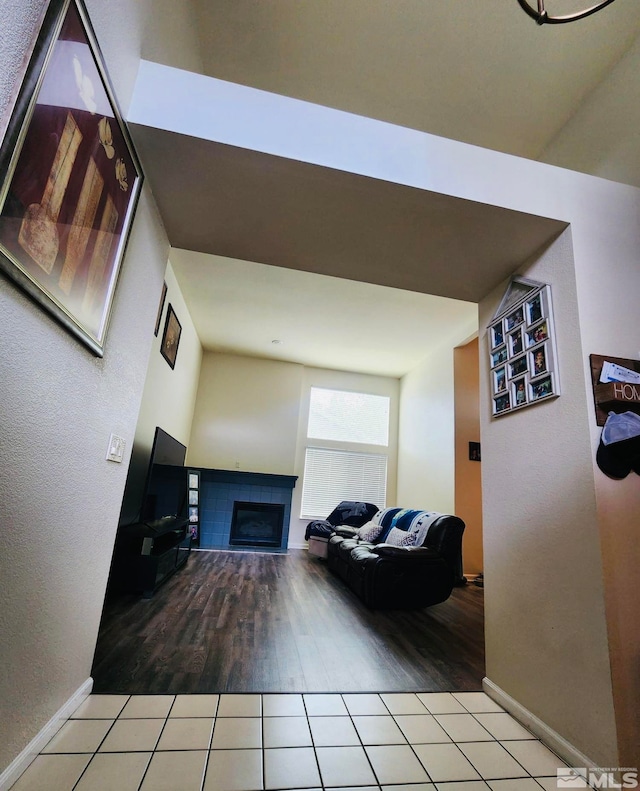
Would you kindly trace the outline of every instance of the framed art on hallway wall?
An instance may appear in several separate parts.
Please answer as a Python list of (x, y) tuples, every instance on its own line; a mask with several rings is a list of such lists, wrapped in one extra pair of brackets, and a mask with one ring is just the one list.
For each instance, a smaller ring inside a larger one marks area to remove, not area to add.
[(143, 180), (141, 167), (118, 107), (90, 22), (81, 0), (51, 0), (37, 39), (0, 150), (0, 270), (97, 355), (103, 356), (109, 318), (123, 255)]
[(169, 303), (160, 350), (162, 355), (165, 359), (172, 369), (174, 369), (176, 361), (178, 349), (182, 328), (171, 303)]

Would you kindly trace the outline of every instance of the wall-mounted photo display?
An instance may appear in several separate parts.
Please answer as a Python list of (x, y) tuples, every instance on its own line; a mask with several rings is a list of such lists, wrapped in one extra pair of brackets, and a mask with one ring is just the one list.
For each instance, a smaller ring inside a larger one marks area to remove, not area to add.
[(497, 417), (556, 396), (560, 395), (551, 295), (551, 287), (546, 284), (518, 277), (513, 278), (487, 330), (492, 392), (492, 415)]

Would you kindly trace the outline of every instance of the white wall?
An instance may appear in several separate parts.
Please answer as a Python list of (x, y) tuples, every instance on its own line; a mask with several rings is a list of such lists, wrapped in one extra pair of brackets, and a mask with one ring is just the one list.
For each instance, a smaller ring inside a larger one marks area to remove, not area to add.
[(625, 183), (640, 186), (640, 159), (638, 155), (638, 130), (640, 123), (640, 41), (640, 37), (632, 46), (605, 79), (585, 100), (566, 124), (547, 146), (539, 157), (541, 161)]
[[(296, 451), (295, 474), (299, 476), (292, 500), (292, 514), (289, 536), (289, 547), (299, 547), (306, 546), (304, 536), (306, 526), (310, 520), (306, 518), (300, 518), (304, 469), (311, 387), (317, 387), (358, 392), (390, 397), (389, 445), (387, 473), (387, 506), (395, 505), (396, 501), (398, 422), (399, 396), (399, 380), (389, 377), (384, 377), (309, 367), (304, 369), (301, 393), (301, 407)], [(370, 445), (361, 447), (354, 445), (353, 450), (371, 451)], [(328, 514), (319, 514), (316, 518), (324, 518)]]
[[(634, 472), (623, 480), (611, 480), (595, 466), (593, 470), (604, 575), (608, 634), (621, 766), (640, 766), (640, 625), (638, 618), (638, 570), (640, 566), (640, 542), (638, 538), (638, 526), (640, 522), (640, 481)], [(587, 205), (589, 210), (600, 217), (599, 227), (585, 227), (580, 247), (576, 247), (576, 276), (579, 301), (584, 361), (588, 365), (588, 355), (593, 353), (640, 360), (640, 343), (637, 329), (640, 298), (640, 222), (640, 191), (634, 190), (624, 202), (613, 186), (605, 184), (606, 198), (596, 204), (593, 195)], [(591, 440), (591, 458), (594, 459), (601, 429), (596, 425), (590, 378), (587, 370), (587, 410)], [(589, 252), (598, 250), (604, 264), (597, 262)]]
[[(588, 423), (589, 405), (583, 377), (584, 355), (579, 332), (580, 320), (574, 270), (571, 232), (567, 230), (538, 260), (522, 270), (522, 275), (551, 284), (562, 397), (494, 419), (490, 413), (489, 362), (481, 366), (481, 409), (483, 485), (487, 677), (600, 765), (617, 765), (616, 729), (614, 719), (601, 560)], [(487, 327), (506, 288), (506, 284), (480, 304), (481, 327)], [(486, 330), (481, 330), (480, 349), (487, 349)]]
[(400, 389), (398, 459), (398, 505), (439, 511), (443, 513), (455, 513), (455, 457), (454, 366), (453, 347), (474, 336), (477, 331), (477, 315), (475, 311), (465, 326), (458, 328), (457, 333), (440, 336), (438, 347), (418, 366), (401, 379)]
[[(128, 471), (120, 522), (125, 524), (137, 518), (142, 501), (143, 491), (156, 425), (160, 427), (188, 448), (199, 379), (202, 356), (202, 347), (169, 261), (165, 274), (167, 290), (158, 333), (152, 340), (152, 346), (135, 434), (134, 445)], [(172, 369), (160, 352), (162, 338), (169, 304), (173, 308), (182, 328), (175, 365)]]
[[(119, 513), (150, 349), (159, 293), (168, 253), (168, 243), (149, 190), (145, 188), (138, 208), (116, 293), (104, 358), (98, 360), (5, 278), (0, 278), (0, 332), (4, 346), (0, 359), (0, 500), (2, 511), (0, 518), (0, 641), (4, 671), (0, 679), (0, 769), (4, 769), (89, 677)], [(126, 106), (137, 72), (140, 31), (137, 5), (128, 2), (104, 3), (100, 0), (89, 0), (88, 6), (120, 103)], [(2, 32), (0, 39), (0, 129), (4, 129), (23, 60), (46, 2), (40, 0), (17, 3), (1, 0)], [(111, 431), (123, 436), (127, 443), (125, 464), (104, 461)]]
[(398, 504), (407, 507), (438, 511), (445, 513), (455, 513), (454, 480), (454, 402), (453, 349), (440, 346), (413, 371), (404, 376), (401, 381), (398, 459)]
[(190, 465), (211, 468), (291, 475), (295, 474), (296, 441), (297, 437), (303, 367), (297, 364), (231, 355), (206, 352), (203, 358), (187, 459)]

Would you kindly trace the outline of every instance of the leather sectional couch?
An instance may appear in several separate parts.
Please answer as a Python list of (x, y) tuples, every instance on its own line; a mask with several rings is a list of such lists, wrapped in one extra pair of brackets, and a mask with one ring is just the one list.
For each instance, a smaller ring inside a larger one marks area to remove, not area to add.
[[(396, 508), (380, 509), (371, 517), (372, 505), (364, 503), (342, 503), (332, 512), (333, 522), (340, 521), (342, 514), (350, 524), (333, 524), (327, 520), (309, 523), (307, 534), (311, 550), (313, 533), (321, 533), (322, 542), (326, 541), (326, 555), (328, 568), (342, 579), (367, 606), (374, 609), (405, 609), (422, 608), (443, 602), (450, 596), (454, 586), (466, 584), (462, 571), (462, 537), (465, 527), (464, 521), (455, 516), (433, 512)], [(331, 532), (328, 537), (322, 530)]]

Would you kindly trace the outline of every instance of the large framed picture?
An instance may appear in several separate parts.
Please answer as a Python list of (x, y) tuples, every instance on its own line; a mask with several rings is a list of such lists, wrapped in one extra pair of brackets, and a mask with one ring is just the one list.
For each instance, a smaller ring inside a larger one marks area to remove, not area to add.
[(0, 269), (98, 356), (102, 356), (112, 303), (127, 239), (143, 180), (142, 170), (116, 102), (86, 10), (80, 0), (51, 0), (36, 42), (0, 150)]
[(511, 283), (487, 331), (491, 390), (492, 417), (498, 417), (559, 395), (560, 391), (550, 285), (522, 278), (514, 278)]

